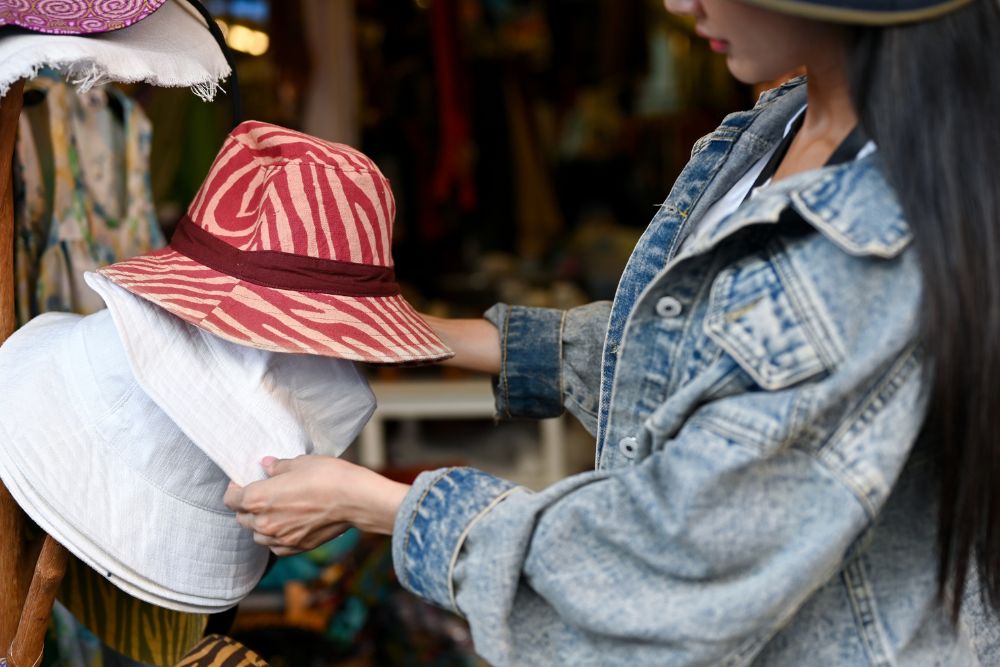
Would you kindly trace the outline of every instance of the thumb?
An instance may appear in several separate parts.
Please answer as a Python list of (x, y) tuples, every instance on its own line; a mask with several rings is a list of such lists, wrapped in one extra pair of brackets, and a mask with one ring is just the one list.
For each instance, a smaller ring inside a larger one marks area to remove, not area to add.
[(268, 476), (271, 477), (288, 472), (291, 470), (292, 459), (278, 459), (274, 457), (268, 456), (261, 459), (261, 465)]
[(238, 511), (242, 506), (243, 488), (233, 482), (230, 482), (224, 495), (223, 503), (229, 508), (234, 511)]

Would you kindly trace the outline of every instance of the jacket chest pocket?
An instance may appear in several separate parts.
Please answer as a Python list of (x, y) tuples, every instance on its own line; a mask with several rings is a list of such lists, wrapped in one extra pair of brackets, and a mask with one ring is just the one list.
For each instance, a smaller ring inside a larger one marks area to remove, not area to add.
[(716, 278), (711, 289), (709, 308), (704, 325), (705, 332), (764, 390), (778, 390), (820, 375), (832, 369), (832, 360), (823, 353), (822, 335), (813, 319), (820, 306), (810, 302), (801, 289), (797, 289), (787, 266), (782, 267), (783, 258), (776, 252), (761, 252), (723, 270)]

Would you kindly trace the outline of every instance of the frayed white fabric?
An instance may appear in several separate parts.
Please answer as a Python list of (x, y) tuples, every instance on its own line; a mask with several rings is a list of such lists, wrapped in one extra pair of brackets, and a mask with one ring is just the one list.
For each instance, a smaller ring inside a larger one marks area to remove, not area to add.
[(86, 36), (58, 35), (22, 32), (4, 35), (0, 40), (0, 96), (4, 95), (12, 84), (20, 79), (33, 77), (43, 67), (58, 69), (68, 80), (84, 91), (95, 85), (112, 81), (128, 83), (143, 82), (162, 87), (190, 87), (202, 99), (211, 100), (220, 87), (220, 82), (230, 74), (230, 69), (219, 47), (208, 30), (201, 16), (183, 0), (170, 0), (143, 20), (116, 31)]
[(233, 606), (254, 588), (266, 565), (267, 549), (254, 543), (250, 532), (242, 529), (222, 502), (228, 476), (205, 455), (141, 389), (133, 376), (108, 310), (87, 317), (58, 313), (39, 316), (20, 329), (0, 349), (0, 380), (4, 397), (0, 402), (0, 477), (19, 505), (35, 522), (89, 566), (108, 577), (111, 582), (137, 598), (178, 611), (210, 614)]
[(375, 396), (351, 361), (313, 355), (270, 352), (231, 343), (198, 328), (118, 286), (100, 274), (85, 273), (85, 282), (103, 298), (112, 315), (134, 375), (142, 388), (233, 481), (242, 486), (265, 476), (259, 463), (264, 456), (288, 458), (311, 453), (339, 456), (356, 438), (376, 408)]

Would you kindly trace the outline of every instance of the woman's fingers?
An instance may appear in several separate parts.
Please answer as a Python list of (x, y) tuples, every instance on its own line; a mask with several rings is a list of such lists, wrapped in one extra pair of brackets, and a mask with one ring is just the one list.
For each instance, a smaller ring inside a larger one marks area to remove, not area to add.
[(289, 472), (293, 469), (293, 464), (296, 459), (279, 459), (268, 456), (261, 460), (262, 467), (269, 477), (272, 477)]
[(271, 552), (280, 557), (295, 555), (303, 552), (305, 550), (291, 547), (274, 546), (270, 548)]
[(237, 512), (243, 509), (243, 488), (232, 482), (230, 482), (224, 495), (223, 502), (230, 509)]
[(314, 455), (285, 459), (267, 457), (260, 462), (269, 477), (242, 487), (231, 483), (224, 497), (225, 504), (236, 513), (236, 519), (241, 526), (254, 532), (257, 543), (272, 547), (282, 547), (299, 550), (310, 549), (338, 535), (351, 525), (370, 532), (390, 534), (398, 508), (409, 487), (390, 480), (370, 470), (335, 458)]
[(259, 545), (270, 547), (280, 546), (280, 542), (276, 538), (254, 531), (253, 536), (254, 542)]

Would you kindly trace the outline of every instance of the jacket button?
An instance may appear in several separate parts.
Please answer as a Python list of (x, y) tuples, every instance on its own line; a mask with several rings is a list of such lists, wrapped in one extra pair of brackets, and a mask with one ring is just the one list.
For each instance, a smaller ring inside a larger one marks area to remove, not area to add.
[(664, 296), (657, 301), (655, 308), (656, 312), (660, 317), (667, 318), (673, 318), (677, 317), (681, 314), (683, 309), (681, 303), (675, 298), (671, 296)]
[(630, 459), (635, 457), (637, 450), (638, 442), (636, 438), (629, 436), (621, 439), (618, 444), (620, 452), (626, 457)]

